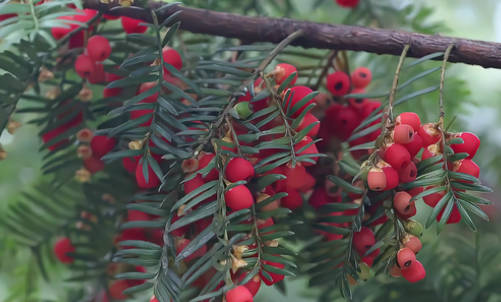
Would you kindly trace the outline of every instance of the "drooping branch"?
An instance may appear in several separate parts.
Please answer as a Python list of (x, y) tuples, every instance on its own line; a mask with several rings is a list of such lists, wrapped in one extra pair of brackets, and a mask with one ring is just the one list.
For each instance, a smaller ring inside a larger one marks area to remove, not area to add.
[[(445, 51), (450, 44), (456, 45), (448, 58), (450, 62), (458, 62), (486, 67), (501, 68), (501, 43), (488, 42), (435, 35), (429, 35), (399, 31), (354, 26), (326, 24), (288, 19), (284, 18), (250, 17), (236, 14), (212, 11), (174, 5), (158, 13), (160, 22), (177, 11), (182, 11), (178, 18), (182, 22), (181, 28), (190, 32), (236, 38), (249, 42), (267, 42), (278, 43), (295, 31), (302, 30), (305, 34), (300, 38), (296, 40), (291, 44), (309, 48), (317, 48), (362, 51), (381, 54), (399, 55), (406, 44), (410, 45), (408, 57), (422, 57), (433, 53)], [(147, 22), (152, 22), (150, 13), (145, 9), (137, 7), (119, 7), (116, 1), (110, 4), (103, 4), (96, 0), (84, 0), (84, 6), (88, 8), (97, 9), (104, 13), (127, 16), (141, 19)], [(166, 3), (150, 1), (143, 6), (153, 9), (158, 9)], [(438, 56), (435, 60), (442, 60)]]

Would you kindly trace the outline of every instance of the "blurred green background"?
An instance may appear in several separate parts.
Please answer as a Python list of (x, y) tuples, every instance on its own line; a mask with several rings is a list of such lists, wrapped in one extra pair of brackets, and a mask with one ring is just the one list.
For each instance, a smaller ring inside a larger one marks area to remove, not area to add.
[[(433, 258), (434, 253), (438, 252), (442, 255), (451, 255), (458, 263), (475, 261), (476, 244), (494, 247), (501, 247), (499, 240), (498, 202), (499, 196), (495, 193), (500, 189), (501, 163), (501, 155), (498, 151), (501, 147), (500, 91), (501, 71), (462, 64), (449, 64), (448, 74), (464, 80), (461, 89), (471, 90), (471, 94), (460, 100), (451, 100), (446, 97), (446, 102), (460, 103), (459, 108), (454, 108), (454, 112), (460, 112), (455, 128), (477, 133), (482, 139), (482, 145), (476, 159), (482, 170), (481, 177), (486, 184), (494, 188), (495, 192), (489, 196), (494, 205), (488, 208), (488, 213), (494, 223), (480, 225), (478, 234), (473, 234), (463, 225), (448, 227), (438, 237), (432, 228), (425, 235), (425, 244), (427, 248), (423, 253), (423, 258)], [(394, 0), (391, 4), (397, 7), (402, 7), (411, 2), (416, 5), (428, 6), (432, 13), (427, 22), (433, 23), (440, 22), (449, 30), (439, 33), (459, 37), (501, 42), (501, 0), (438, 0), (406, 1)], [(70, 286), (60, 282), (69, 273), (61, 266), (50, 272), (52, 283), (48, 284), (37, 277), (35, 263), (28, 250), (22, 249), (0, 229), (0, 301), (11, 301), (9, 297), (30, 293), (25, 300), (42, 301), (57, 301), (60, 293)], [(4, 131), (0, 138), (0, 142), (8, 153), (8, 159), (0, 162), (0, 220), (8, 203), (14, 202), (17, 194), (40, 176), (39, 168), (41, 164), (40, 141), (36, 134), (36, 129), (25, 124), (13, 136)], [(339, 22), (349, 11), (340, 8), (332, 1), (324, 1), (320, 7), (310, 13), (309, 9), (315, 0), (294, 0), (296, 10), (291, 17), (323, 22)], [(292, 302), (313, 301), (315, 291), (307, 286), (306, 280), (298, 279), (287, 282), (287, 296), (283, 295), (273, 288), (263, 286), (256, 301)], [(378, 277), (378, 280), (369, 282), (365, 288), (363, 284), (355, 290), (355, 301), (380, 301), (376, 299), (363, 298), (368, 290), (385, 284), (388, 277)], [(239, 11), (238, 1), (219, 1), (216, 7), (227, 8)], [(501, 281), (496, 274), (499, 270), (499, 265), (491, 267), (485, 282)], [(217, 1), (195, 0), (184, 3), (211, 7)], [(429, 290), (433, 279), (428, 279), (424, 284), (416, 285), (416, 289)], [(501, 301), (494, 291), (487, 301)], [(477, 271), (473, 282), (482, 283), (481, 274)], [(29, 120), (30, 116), (26, 115), (16, 118), (22, 122)], [(411, 24), (415, 15), (404, 16)], [(498, 255), (491, 255), (493, 263), (499, 263), (495, 260)], [(393, 301), (405, 301), (399, 299), (398, 294)], [(302, 10), (308, 10), (308, 14), (301, 14)], [(273, 11), (273, 15), (280, 15), (278, 11)], [(379, 87), (372, 87), (375, 91)]]

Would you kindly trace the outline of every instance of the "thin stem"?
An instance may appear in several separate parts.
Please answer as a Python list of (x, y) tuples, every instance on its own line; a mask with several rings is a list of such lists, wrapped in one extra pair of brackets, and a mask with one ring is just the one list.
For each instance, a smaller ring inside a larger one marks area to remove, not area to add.
[(443, 91), (444, 87), (445, 77), (446, 64), (450, 55), (451, 52), (454, 47), (454, 44), (450, 44), (452, 45), (449, 45), (444, 54), (444, 56), (442, 64), (440, 81), (439, 96), (440, 116), (440, 122), (442, 123), (441, 126), (443, 126), (443, 119), (445, 115), (444, 102)]
[(327, 74), (329, 69), (332, 65), (333, 64), (333, 60), (337, 57), (338, 52), (337, 50), (333, 50), (329, 55), (327, 61), (322, 70), (318, 78), (316, 83), (312, 86), (312, 90), (317, 91), (320, 86), (322, 82), (322, 81)]
[(238, 140), (238, 137), (236, 132), (233, 126), (229, 117), (230, 116), (226, 116), (226, 123), (229, 129), (232, 136), (232, 139), (234, 143), (238, 153), (239, 157), (243, 157), (240, 144)]
[(34, 0), (30, 0), (29, 2), (30, 8), (32, 19), (33, 19), (36, 31), (40, 30), (39, 29), (39, 21), (36, 15), (35, 8), (33, 1)]

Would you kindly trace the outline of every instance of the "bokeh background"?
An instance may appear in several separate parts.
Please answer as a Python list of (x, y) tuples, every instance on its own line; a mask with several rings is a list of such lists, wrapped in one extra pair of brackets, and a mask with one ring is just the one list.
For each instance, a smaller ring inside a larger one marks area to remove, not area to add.
[[(430, 263), (440, 254), (438, 266), (454, 264), (465, 283), (471, 291), (489, 290), (486, 301), (501, 301), (496, 288), (490, 285), (501, 281), (498, 255), (492, 252), (484, 252), (485, 248), (500, 249), (499, 197), (501, 170), (501, 90), (501, 70), (488, 69), (461, 64), (450, 64), (447, 75), (456, 78), (446, 96), (449, 112), (458, 116), (453, 128), (476, 132), (482, 139), (482, 145), (476, 159), (481, 168), (481, 179), (495, 190), (489, 197), (494, 204), (486, 209), (493, 223), (487, 225), (477, 220), (479, 227), (478, 233), (472, 233), (463, 225), (448, 227), (438, 236), (433, 228), (427, 230), (424, 239), (426, 247), (421, 256)], [(426, 19), (403, 10), (399, 12), (407, 22), (406, 29), (417, 29), (424, 24), (434, 24), (440, 31), (435, 33), (473, 39), (501, 42), (501, 0), (433, 0), (411, 1), (382, 1), (395, 8), (403, 8), (409, 3), (422, 7), (429, 7)], [(0, 227), (0, 301), (11, 301), (9, 297), (25, 295), (25, 301), (60, 301), (61, 293), (72, 285), (61, 282), (70, 273), (63, 267), (56, 266), (50, 273), (51, 283), (44, 282), (38, 275), (35, 261), (28, 250), (20, 248)], [(22, 189), (41, 177), (39, 170), (43, 154), (39, 150), (41, 144), (34, 128), (25, 124), (13, 136), (4, 131), (0, 138), (0, 142), (8, 153), (8, 159), (0, 162), (0, 221), (8, 204), (14, 202)], [(436, 301), (447, 301), (447, 297), (440, 295), (452, 289), (441, 288), (437, 279), (447, 279), (445, 274), (437, 276), (432, 273), (440, 270), (432, 264), (427, 266), (428, 274), (426, 280), (412, 288), (407, 285), (388, 281), (388, 277), (379, 277), (355, 288), (354, 301), (379, 301), (378, 291), (392, 291), (392, 285), (403, 286), (406, 290), (395, 290), (386, 301), (412, 301), (429, 297), (436, 297)], [(294, 0), (292, 12), (280, 11), (270, 4), (263, 4), (262, 11), (246, 11), (246, 13), (279, 16), (290, 15), (295, 18), (322, 22), (337, 23), (349, 14), (348, 10), (339, 8), (332, 0), (317, 1), (313, 0)], [(315, 290), (308, 287), (306, 279), (291, 279), (287, 284), (287, 295), (283, 294), (273, 288), (262, 288), (256, 301), (292, 302), (314, 301)], [(368, 64), (374, 71), (376, 79), (370, 90), (378, 90), (377, 84), (388, 87), (388, 76), (378, 72), (378, 64), (394, 64), (395, 58), (353, 54), (354, 61)], [(243, 12), (239, 1), (192, 0), (183, 2), (191, 5)], [(424, 100), (425, 105), (411, 105), (410, 109), (416, 109), (432, 120), (437, 114), (436, 95), (429, 95), (432, 101)], [(470, 297), (463, 297), (461, 301), (479, 301), (473, 293)], [(399, 29), (397, 24), (386, 24), (384, 18), (379, 25)], [(19, 117), (21, 122), (29, 120), (29, 115)], [(481, 260), (482, 253), (487, 253), (489, 259)], [(482, 266), (482, 260), (486, 262), (489, 267)], [(320, 3), (316, 10), (310, 8)]]

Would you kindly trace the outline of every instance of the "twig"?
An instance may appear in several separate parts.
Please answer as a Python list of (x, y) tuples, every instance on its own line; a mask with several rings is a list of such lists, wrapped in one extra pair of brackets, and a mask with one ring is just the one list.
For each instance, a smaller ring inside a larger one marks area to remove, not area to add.
[(449, 45), (444, 54), (441, 71), (440, 83), (439, 94), (440, 117), (441, 128), (442, 126), (443, 128), (443, 121), (445, 114), (443, 93), (445, 77), (446, 64), (449, 58), (451, 52), (454, 47), (453, 43)]
[(327, 74), (329, 69), (332, 65), (332, 62), (337, 56), (338, 51), (337, 50), (333, 50), (329, 55), (327, 61), (318, 78), (316, 83), (312, 86), (312, 90), (317, 91), (320, 86), (322, 82), (322, 81)]

